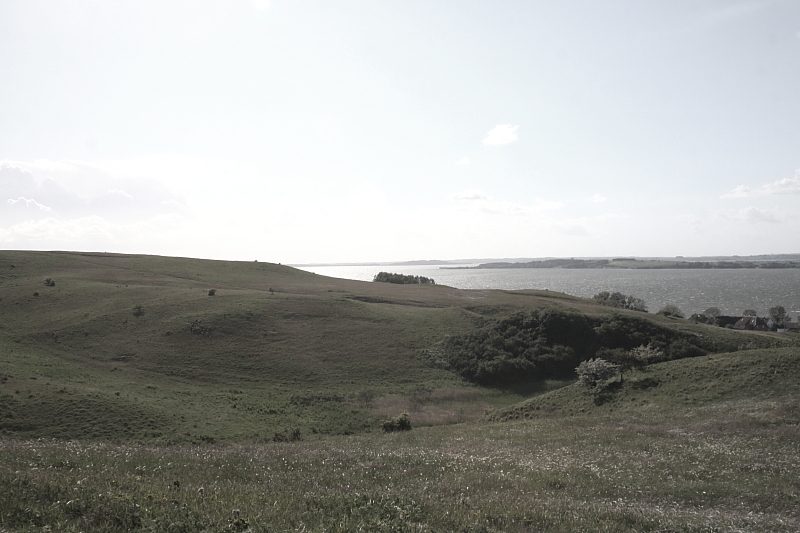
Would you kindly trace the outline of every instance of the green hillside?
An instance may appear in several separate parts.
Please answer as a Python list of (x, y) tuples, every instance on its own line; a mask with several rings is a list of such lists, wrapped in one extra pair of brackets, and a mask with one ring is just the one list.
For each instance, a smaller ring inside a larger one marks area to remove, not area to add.
[(545, 292), (462, 291), (448, 287), (367, 283), (329, 278), (274, 264), (89, 253), (37, 252), (1, 252), (0, 257), (0, 432), (16, 436), (107, 439), (162, 442), (267, 439), (297, 428), (304, 434), (357, 432), (378, 428), (381, 419), (415, 407), (418, 424), (454, 422), (479, 415), (487, 406), (522, 399), (518, 396), (474, 387), (446, 370), (432, 367), (419, 353), (448, 335), (468, 332), (492, 316), (531, 306), (563, 305), (585, 308), (583, 300)]
[[(672, 318), (599, 306), (590, 301), (545, 291), (468, 291), (435, 285), (393, 285), (326, 278), (280, 265), (108, 254), (0, 252), (0, 531), (145, 532), (317, 531), (434, 532), (710, 531), (787, 532), (800, 530), (800, 350), (797, 335), (733, 331)], [(662, 351), (662, 359), (589, 388), (548, 369), (596, 355), (618, 355), (646, 340)], [(382, 434), (380, 421), (407, 410), (414, 430)], [(473, 369), (503, 370), (485, 384)]]
[[(488, 335), (502, 320), (533, 309), (549, 308), (550, 315), (632, 318), (660, 331), (678, 332), (709, 351), (787, 344), (784, 337), (744, 334), (640, 313), (618, 312), (586, 300), (546, 291), (469, 291), (434, 285), (395, 285), (328, 278), (277, 264), (91, 253), (0, 252), (0, 430), (4, 435), (169, 443), (226, 440), (264, 441), (299, 435), (355, 433), (379, 429), (381, 420), (409, 410), (416, 426), (453, 423), (477, 418), (488, 408), (513, 404), (529, 396), (570, 382), (571, 374), (530, 376), (506, 385), (495, 380), (489, 388), (468, 380), (451, 348), (470, 335)], [(444, 345), (448, 351), (448, 365), (436, 360)], [(571, 353), (576, 361), (595, 353)]]

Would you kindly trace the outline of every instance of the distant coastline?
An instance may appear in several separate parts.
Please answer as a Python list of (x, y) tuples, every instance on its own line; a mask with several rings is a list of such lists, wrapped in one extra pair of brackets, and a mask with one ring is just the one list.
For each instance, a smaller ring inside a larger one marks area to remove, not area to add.
[(749, 269), (762, 268), (775, 269), (800, 268), (800, 260), (756, 260), (752, 259), (703, 261), (699, 260), (690, 261), (682, 260), (647, 259), (625, 258), (616, 258), (612, 259), (549, 259), (524, 262), (492, 262), (469, 266), (463, 266), (439, 267), (443, 269), (540, 269), (549, 268), (572, 269)]
[(769, 254), (745, 256), (710, 256), (688, 257), (681, 256), (671, 257), (645, 257), (641, 256), (562, 258), (553, 257), (523, 258), (479, 258), (444, 260), (439, 259), (427, 260), (325, 263), (289, 263), (294, 267), (320, 267), (393, 266), (397, 267), (408, 266), (437, 266), (441, 269), (514, 268), (655, 268), (663, 269), (676, 268), (698, 269), (719, 268), (800, 268), (800, 253), (792, 254)]

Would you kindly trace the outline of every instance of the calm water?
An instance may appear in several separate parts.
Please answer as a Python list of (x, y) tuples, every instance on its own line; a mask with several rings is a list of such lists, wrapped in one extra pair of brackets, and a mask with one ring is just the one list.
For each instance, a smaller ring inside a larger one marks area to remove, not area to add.
[(504, 269), (456, 270), (442, 269), (437, 266), (384, 266), (371, 267), (359, 266), (336, 266), (300, 267), (305, 270), (332, 277), (369, 281), (380, 271), (385, 271), (430, 277), (438, 284), (464, 289), (547, 289), (582, 297), (590, 297), (601, 291), (617, 291), (644, 299), (650, 312), (655, 312), (667, 304), (677, 305), (687, 316), (713, 306), (720, 308), (724, 314), (740, 315), (744, 309), (755, 309), (760, 316), (765, 316), (771, 306), (783, 305), (793, 317), (800, 313), (800, 269), (684, 270), (632, 270)]

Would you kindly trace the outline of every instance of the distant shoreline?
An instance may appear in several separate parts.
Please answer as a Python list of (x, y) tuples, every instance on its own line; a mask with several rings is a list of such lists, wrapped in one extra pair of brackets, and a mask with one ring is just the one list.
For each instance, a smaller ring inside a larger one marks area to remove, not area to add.
[(760, 261), (754, 260), (724, 261), (694, 261), (646, 260), (631, 258), (617, 258), (613, 259), (552, 259), (523, 262), (500, 262), (484, 263), (473, 266), (467, 266), (439, 267), (443, 269), (453, 270), (458, 269), (540, 269), (549, 268), (572, 269), (754, 269), (758, 268), (769, 269), (783, 269), (800, 268), (800, 261), (794, 260), (780, 260)]
[[(555, 257), (499, 258), (478, 258), (446, 260), (437, 259), (431, 260), (354, 262), (328, 263), (289, 263), (291, 267), (347, 267), (362, 266), (366, 267), (385, 266), (438, 266), (442, 269), (493, 268), (800, 268), (800, 252), (791, 254), (768, 254), (745, 256), (704, 256), (692, 257), (678, 256), (672, 257), (648, 256), (559, 258)], [(712, 266), (700, 266), (699, 264), (713, 264)], [(565, 266), (571, 262), (574, 266)]]

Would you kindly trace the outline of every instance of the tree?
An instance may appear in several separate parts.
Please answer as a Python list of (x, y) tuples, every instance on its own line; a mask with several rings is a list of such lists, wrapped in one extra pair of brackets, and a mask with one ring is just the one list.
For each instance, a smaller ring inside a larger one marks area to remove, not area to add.
[(757, 316), (757, 314), (755, 310), (751, 309), (747, 309), (743, 311), (743, 316)]
[(783, 327), (785, 322), (787, 318), (787, 314), (785, 309), (782, 305), (778, 305), (769, 309), (769, 315), (775, 323), (777, 327)]
[(667, 304), (660, 310), (659, 310), (657, 314), (663, 315), (667, 317), (684, 318), (684, 314), (676, 305), (672, 304)]
[(594, 295), (593, 299), (599, 303), (610, 307), (626, 309), (644, 312), (647, 312), (647, 308), (644, 300), (633, 296), (625, 295), (619, 292), (615, 292), (611, 293), (607, 291), (603, 291)]
[(704, 315), (708, 318), (713, 319), (721, 315), (722, 313), (720, 309), (716, 307), (710, 307), (703, 311), (703, 315)]
[(593, 387), (616, 376), (619, 368), (619, 366), (601, 358), (597, 358), (581, 362), (576, 369), (578, 377), (578, 383), (583, 386), (589, 387)]

